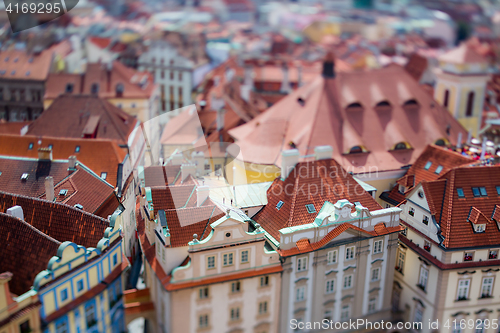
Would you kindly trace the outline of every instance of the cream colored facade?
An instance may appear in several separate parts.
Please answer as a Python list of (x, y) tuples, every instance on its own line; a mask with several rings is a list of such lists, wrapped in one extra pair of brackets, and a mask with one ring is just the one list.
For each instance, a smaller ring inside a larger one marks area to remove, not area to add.
[[(483, 264), (476, 268), (474, 263), (481, 262), (485, 263), (489, 261), (490, 251), (498, 251), (498, 248), (485, 248), (446, 250), (438, 245), (437, 228), (432, 219), (428, 204), (420, 184), (407, 196), (407, 201), (402, 207), (401, 219), (408, 227), (401, 239), (396, 262), (396, 271), (394, 279), (393, 300), (393, 307), (399, 310), (400, 319), (406, 322), (423, 322), (422, 333), (437, 331), (434, 326), (430, 327), (428, 322), (438, 322), (440, 332), (468, 333), (489, 333), (498, 332), (499, 325), (494, 325), (500, 318), (498, 310), (500, 306), (500, 289), (497, 285), (500, 277), (498, 266)], [(428, 251), (432, 257), (436, 259), (434, 263), (422, 255), (419, 251)], [(473, 261), (465, 263), (464, 258), (466, 253), (473, 253)], [(488, 327), (481, 328), (481, 321), (489, 319)], [(428, 219), (428, 224), (423, 223), (426, 215)], [(461, 319), (463, 324), (459, 331)]]

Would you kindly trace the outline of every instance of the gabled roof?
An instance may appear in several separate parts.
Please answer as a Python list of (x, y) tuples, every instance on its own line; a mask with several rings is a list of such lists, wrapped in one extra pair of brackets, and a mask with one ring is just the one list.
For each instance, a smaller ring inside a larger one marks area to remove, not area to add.
[(461, 43), (458, 47), (454, 48), (440, 56), (438, 60), (451, 63), (461, 64), (480, 63), (488, 63), (488, 58), (479, 52), (480, 45), (478, 40), (472, 39)]
[[(107, 174), (106, 181), (112, 185), (116, 185), (118, 164), (123, 162), (127, 153), (127, 148), (120, 148), (116, 141), (104, 139), (62, 138), (53, 137), (28, 135), (21, 136), (17, 135), (6, 135), (0, 134), (0, 155), (23, 157), (34, 158), (38, 158), (38, 148), (46, 148), (50, 145), (52, 145), (53, 160), (66, 160), (73, 155), (77, 157), (78, 162), (80, 162), (90, 169), (99, 176), (104, 172)], [(31, 143), (33, 147), (29, 149)]]
[[(422, 153), (408, 170), (405, 176), (399, 179), (397, 183), (406, 187), (406, 191), (405, 194), (400, 193), (398, 187), (395, 187), (387, 193), (387, 197), (399, 203), (403, 201), (407, 193), (415, 186), (423, 181), (427, 181), (427, 182), (436, 180), (452, 168), (473, 163), (474, 163), (474, 160), (467, 156), (456, 152), (445, 147), (441, 147), (433, 144), (429, 144)], [(441, 171), (437, 173), (439, 167), (441, 167)], [(425, 168), (429, 165), (428, 169)]]
[(0, 271), (4, 272), (7, 271), (12, 273), (14, 277), (9, 283), (10, 291), (18, 296), (28, 291), (31, 287), (37, 274), (46, 268), (48, 263), (52, 256), (56, 255), (61, 242), (41, 232), (28, 223), (10, 215), (0, 212)]
[[(496, 186), (500, 186), (500, 166), (478, 166), (476, 167), (458, 167), (450, 170), (438, 180), (431, 182), (422, 182), (431, 211), (441, 228), (441, 233), (444, 238), (443, 245), (447, 248), (459, 248), (500, 245), (500, 232), (498, 227), (492, 223), (495, 209), (500, 203), (500, 197), (497, 192)], [(478, 233), (474, 232), (471, 223), (475, 221), (479, 223), (480, 219), (484, 223), (488, 223), (484, 232)], [(474, 197), (471, 187), (485, 187), (488, 196)], [(459, 198), (456, 188), (462, 188), (465, 198)]]
[(105, 100), (93, 95), (62, 95), (53, 101), (53, 102), (29, 127), (27, 134), (38, 136), (48, 136), (64, 138), (94, 138), (115, 140), (120, 144), (126, 145), (128, 137), (136, 126), (138, 121), (134, 118)]
[[(466, 132), (447, 110), (443, 109), (400, 65), (392, 65), (384, 68), (368, 71), (336, 73), (336, 78), (326, 78), (319, 76), (310, 83), (292, 93), (249, 122), (230, 131), (241, 150), (246, 162), (281, 165), (281, 151), (289, 149), (291, 142), (298, 148), (301, 156), (313, 155), (315, 146), (330, 145), (334, 148), (333, 156), (342, 166), (354, 172), (366, 172), (366, 167), (375, 166), (381, 171), (398, 169), (414, 162), (427, 145), (441, 138), (455, 143), (459, 132), (465, 138)], [(402, 141), (406, 142), (412, 149), (391, 150)], [(351, 148), (361, 145), (366, 152), (349, 154)], [(379, 102), (388, 102), (390, 107), (375, 107)], [(418, 104), (411, 107), (403, 106), (406, 102)], [(361, 107), (357, 107), (355, 103), (359, 103)]]
[(104, 235), (104, 231), (109, 225), (109, 221), (76, 208), (60, 203), (54, 203), (39, 199), (18, 195), (0, 192), (0, 212), (5, 212), (12, 207), (18, 205), (23, 208), (24, 220), (42, 233), (60, 242), (69, 241), (88, 247), (96, 247), (98, 243)]
[[(131, 68), (127, 67), (119, 61), (114, 61), (110, 67), (104, 64), (98, 63), (94, 63), (88, 64), (85, 73), (81, 74), (57, 73), (49, 74), (46, 85), (45, 99), (56, 99), (59, 95), (67, 93), (66, 88), (69, 83), (73, 85), (72, 94), (92, 94), (92, 84), (99, 84), (98, 96), (102, 98), (126, 98), (149, 99), (156, 88), (151, 74), (147, 72), (141, 72)], [(116, 89), (119, 84), (123, 85), (123, 90), (121, 96), (117, 96)]]
[[(318, 213), (309, 213), (306, 207), (307, 203), (313, 205), (318, 212), (326, 201), (333, 202), (343, 199), (353, 202), (359, 202), (371, 211), (381, 209), (380, 205), (358, 184), (354, 178), (333, 159), (320, 160), (298, 163), (288, 177), (284, 180), (277, 178), (267, 191), (268, 203), (253, 219), (258, 223), (276, 240), (280, 240), (279, 229), (313, 223)], [(283, 203), (281, 208), (277, 209), (279, 201)]]
[[(75, 170), (68, 170), (68, 160), (41, 160), (30, 158), (21, 158), (0, 156), (0, 188), (6, 192), (38, 198), (46, 199), (45, 182), (45, 178), (49, 176), (53, 177), (54, 183), (55, 201), (67, 204), (71, 206), (78, 204), (83, 205), (83, 210), (94, 214), (100, 207), (103, 212), (102, 205), (106, 203), (112, 207), (105, 209), (103, 213), (113, 212), (118, 206), (118, 201), (108, 200), (114, 196), (114, 187), (80, 164), (77, 165)], [(22, 174), (28, 174), (26, 181), (21, 179)], [(59, 194), (61, 190), (67, 191), (64, 195)]]

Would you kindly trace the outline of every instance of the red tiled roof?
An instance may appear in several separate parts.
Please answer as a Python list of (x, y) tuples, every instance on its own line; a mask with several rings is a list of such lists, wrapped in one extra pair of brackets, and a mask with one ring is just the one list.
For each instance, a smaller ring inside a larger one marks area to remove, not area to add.
[(109, 222), (104, 219), (73, 207), (58, 203), (54, 203), (39, 199), (16, 195), (0, 192), (0, 212), (6, 212), (8, 208), (18, 205), (23, 208), (24, 220), (38, 230), (46, 235), (55, 239), (60, 242), (69, 241), (88, 247), (96, 247), (98, 243), (104, 235), (104, 230), (109, 226)]
[(428, 66), (428, 62), (426, 58), (422, 56), (417, 53), (413, 53), (410, 57), (408, 61), (405, 66), (405, 68), (408, 72), (415, 80), (419, 81)]
[[(100, 210), (107, 213), (112, 209), (112, 213), (118, 206), (117, 200), (115, 200), (116, 205), (112, 208), (113, 202), (111, 198), (115, 197), (113, 186), (107, 183), (97, 176), (89, 172), (85, 168), (78, 164), (75, 171), (68, 171), (68, 162), (59, 160), (57, 161), (48, 161), (24, 158), (6, 157), (0, 156), (0, 187), (3, 191), (16, 194), (39, 198), (46, 199), (45, 182), (45, 177), (52, 176), (54, 180), (54, 190), (56, 202), (60, 202), (72, 206), (76, 204), (81, 204), (84, 210), (93, 214), (106, 203), (108, 207)], [(25, 180), (21, 180), (21, 177), (26, 172), (29, 177)], [(66, 195), (59, 195), (60, 190), (67, 190)]]
[(9, 283), (10, 291), (18, 296), (28, 291), (31, 287), (37, 274), (46, 268), (48, 263), (52, 256), (56, 255), (60, 242), (44, 234), (28, 223), (19, 219), (3, 213), (3, 208), (0, 213), (0, 271), (10, 271), (14, 276)]
[(49, 50), (45, 51), (38, 55), (29, 54), (24, 51), (16, 50), (2, 50), (0, 53), (0, 77), (3, 79), (27, 80), (46, 81), (52, 63), (53, 53)]
[[(486, 246), (496, 245), (500, 244), (500, 231), (491, 222), (496, 208), (500, 203), (500, 198), (497, 194), (496, 186), (500, 186), (500, 166), (482, 166), (480, 167), (458, 167), (451, 170), (434, 182), (423, 183), (425, 194), (431, 210), (441, 228), (441, 233), (444, 238), (443, 245), (447, 248), (456, 248)], [(487, 224), (485, 232), (478, 233), (474, 232), (470, 221), (481, 221)], [(488, 196), (474, 197), (472, 187), (485, 187)], [(462, 188), (465, 198), (458, 198), (457, 188)]]
[[(73, 84), (73, 94), (92, 94), (92, 84), (99, 84), (98, 96), (102, 98), (136, 98), (149, 99), (156, 88), (151, 74), (147, 72), (141, 72), (125, 66), (119, 60), (112, 63), (111, 71), (105, 64), (95, 63), (88, 64), (85, 73), (81, 74), (57, 73), (49, 74), (46, 85), (45, 99), (54, 99), (63, 94), (67, 93), (66, 88), (68, 84)], [(119, 84), (123, 85), (123, 91), (120, 97), (116, 94), (116, 88)]]
[[(229, 131), (240, 148), (246, 162), (275, 165), (281, 165), (281, 151), (289, 148), (289, 143), (293, 142), (299, 150), (301, 157), (313, 155), (315, 146), (330, 145), (334, 148), (333, 156), (343, 167), (355, 173), (365, 172), (368, 166), (377, 166), (379, 171), (395, 170), (414, 162), (428, 144), (444, 138), (454, 144), (460, 132), (464, 138), (467, 133), (457, 120), (446, 110), (440, 106), (432, 98), (401, 66), (391, 65), (384, 68), (367, 71), (339, 72), (334, 79), (327, 79), (319, 76), (313, 81), (295, 91), (249, 122)], [(348, 154), (353, 146), (363, 146), (367, 153)], [(396, 143), (407, 142), (412, 149), (394, 150)], [(391, 104), (391, 110), (375, 107), (384, 100)], [(405, 103), (414, 100), (419, 104), (414, 107), (405, 107)], [(360, 103), (362, 108), (347, 108), (353, 103)], [(303, 101), (303, 107), (299, 101)]]
[[(0, 134), (0, 155), (24, 157), (38, 158), (38, 148), (46, 148), (52, 144), (52, 149), (53, 159), (61, 159), (66, 160), (72, 155), (76, 156), (78, 161), (85, 165), (99, 176), (105, 171), (107, 174), (106, 181), (113, 185), (116, 185), (118, 164), (122, 163), (127, 153), (127, 148), (119, 148), (117, 141), (102, 139), (81, 139), (46, 137), (39, 137), (31, 135), (20, 136), (18, 135), (4, 135)], [(33, 144), (33, 148), (29, 149), (29, 144)], [(77, 153), (76, 149), (77, 147), (81, 147)]]
[[(254, 218), (269, 234), (279, 241), (280, 237), (279, 232), (282, 228), (312, 223), (316, 217), (318, 213), (309, 213), (305, 205), (313, 204), (317, 212), (321, 209), (326, 200), (335, 204), (338, 200), (346, 199), (352, 202), (359, 202), (371, 211), (382, 208), (369, 193), (363, 190), (350, 174), (346, 171), (333, 159), (304, 162), (300, 162), (284, 181), (278, 177), (267, 191), (268, 203)], [(283, 205), (278, 211), (276, 207), (279, 201), (284, 201)]]
[(152, 187), (161, 186), (165, 185), (165, 186), (173, 184), (180, 176), (181, 166), (179, 165), (169, 165), (165, 166), (151, 166), (144, 169), (145, 187)]
[(6, 122), (0, 121), (0, 134), (11, 134), (20, 135), (20, 132), (23, 127), (27, 125), (31, 124), (31, 121), (13, 122)]
[(38, 136), (48, 136), (64, 138), (80, 138), (84, 137), (84, 130), (92, 116), (99, 116), (96, 126), (95, 131), (87, 138), (111, 139), (116, 141), (120, 144), (126, 145), (128, 137), (137, 124), (137, 120), (120, 109), (111, 104), (105, 100), (96, 96), (88, 95), (61, 95), (30, 125), (27, 134)]

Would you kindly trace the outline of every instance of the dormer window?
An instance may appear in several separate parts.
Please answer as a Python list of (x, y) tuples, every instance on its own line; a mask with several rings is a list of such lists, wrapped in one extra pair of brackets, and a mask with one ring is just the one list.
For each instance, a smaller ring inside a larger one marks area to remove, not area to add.
[(28, 179), (29, 175), (28, 173), (23, 173), (21, 176), (21, 181), (26, 181)]
[(95, 95), (98, 94), (99, 90), (99, 84), (97, 83), (93, 83), (91, 86), (91, 94)]
[(497, 195), (499, 195), (500, 197), (500, 186), (496, 186)]
[(66, 189), (62, 189), (59, 191), (59, 195), (62, 196), (66, 196), (68, 192), (68, 190)]
[(70, 83), (66, 84), (65, 92), (68, 93), (72, 93), (74, 88), (74, 87), (73, 83)]
[(350, 104), (346, 107), (346, 111), (359, 111), (363, 110), (363, 106), (358, 102), (355, 102)]
[(407, 144), (404, 142), (400, 142), (398, 143), (394, 146), (394, 150), (404, 150), (409, 148)]
[(474, 226), (475, 232), (477, 233), (481, 233), (485, 231), (485, 229), (486, 225), (484, 224), (477, 224), (475, 225)]
[(385, 101), (382, 101), (376, 104), (377, 109), (379, 107), (390, 107), (391, 105), (388, 101), (384, 100)]
[(464, 255), (463, 261), (472, 261), (473, 259), (473, 252), (465, 252)]
[(406, 102), (404, 102), (403, 106), (417, 106), (419, 105), (416, 99), (411, 99), (407, 100)]
[(363, 152), (363, 148), (360, 146), (355, 146), (350, 149), (349, 154), (363, 153), (361, 152)]
[(316, 211), (316, 210), (313, 204), (308, 204), (307, 203), (306, 208), (309, 214), (310, 213), (315, 213)]
[(122, 83), (118, 83), (115, 88), (116, 96), (117, 97), (122, 97), (124, 92), (124, 85)]
[(405, 190), (405, 187), (403, 185), (399, 185), (399, 190), (398, 188), (399, 193), (404, 194)]

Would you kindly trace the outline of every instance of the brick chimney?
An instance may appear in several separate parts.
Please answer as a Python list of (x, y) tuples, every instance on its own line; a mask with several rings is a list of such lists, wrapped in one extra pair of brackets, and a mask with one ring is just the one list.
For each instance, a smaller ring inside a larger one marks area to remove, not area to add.
[(53, 201), (55, 196), (54, 191), (54, 181), (52, 176), (49, 176), (45, 178), (45, 188), (46, 200), (49, 201)]
[(298, 149), (289, 149), (291, 150), (286, 150), (282, 151), (281, 168), (281, 179), (285, 180), (298, 162), (299, 158), (299, 153)]
[(52, 160), (52, 148), (47, 147), (45, 148), (39, 148), (38, 151), (38, 159), (41, 160)]

